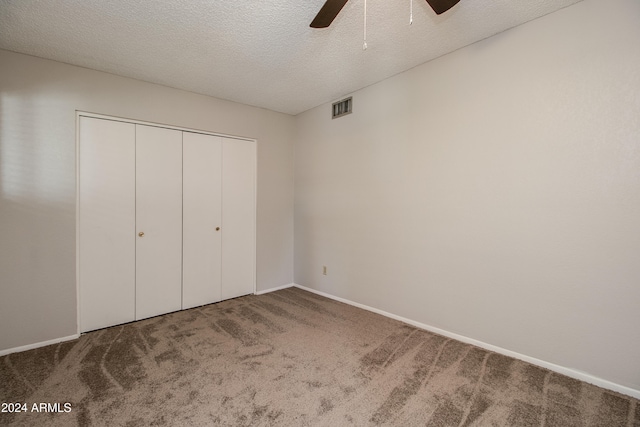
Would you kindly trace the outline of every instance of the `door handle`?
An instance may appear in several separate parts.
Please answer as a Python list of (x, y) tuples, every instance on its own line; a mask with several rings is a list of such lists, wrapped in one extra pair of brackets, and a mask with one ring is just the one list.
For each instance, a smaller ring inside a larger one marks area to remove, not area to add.
[(144, 232), (139, 232), (138, 235), (139, 237), (143, 237), (144, 236)]

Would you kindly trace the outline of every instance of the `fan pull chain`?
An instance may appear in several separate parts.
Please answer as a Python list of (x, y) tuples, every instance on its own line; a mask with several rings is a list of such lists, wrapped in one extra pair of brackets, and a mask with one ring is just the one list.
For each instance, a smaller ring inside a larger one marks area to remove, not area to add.
[(366, 36), (367, 24), (367, 0), (364, 0), (364, 35), (363, 50), (366, 50), (367, 48)]
[(410, 15), (409, 24), (412, 25), (413, 19), (413, 0), (410, 0)]

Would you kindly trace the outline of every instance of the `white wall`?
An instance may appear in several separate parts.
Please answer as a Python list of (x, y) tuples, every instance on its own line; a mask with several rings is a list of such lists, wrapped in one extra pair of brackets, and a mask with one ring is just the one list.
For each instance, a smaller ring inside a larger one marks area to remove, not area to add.
[(46, 60), (0, 50), (0, 351), (72, 335), (77, 332), (75, 228), (75, 131), (76, 110), (92, 112), (258, 139), (257, 287), (261, 290), (291, 283), (293, 276), (293, 151), (294, 117), (283, 114)]
[[(295, 191), (295, 283), (327, 293), (640, 391), (640, 26), (640, 3), (636, 0), (588, 0), (460, 50), (353, 94), (353, 114), (331, 121), (329, 104), (297, 116)], [(328, 266), (328, 275), (322, 276), (322, 265)]]

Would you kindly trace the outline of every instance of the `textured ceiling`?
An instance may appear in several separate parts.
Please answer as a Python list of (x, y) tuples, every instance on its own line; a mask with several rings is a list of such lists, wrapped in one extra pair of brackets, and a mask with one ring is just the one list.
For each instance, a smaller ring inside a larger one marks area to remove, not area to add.
[(340, 97), (447, 53), (528, 21), (575, 3), (581, 0), (461, 0), (457, 6), (440, 16), (436, 15), (424, 0), (413, 0), (413, 24), (409, 25), (410, 0), (367, 0), (367, 50), (363, 50), (363, 0), (350, 0), (328, 29), (313, 29), (308, 26), (325, 0), (7, 0), (0, 0), (0, 48), (46, 58), (291, 114), (295, 114)]

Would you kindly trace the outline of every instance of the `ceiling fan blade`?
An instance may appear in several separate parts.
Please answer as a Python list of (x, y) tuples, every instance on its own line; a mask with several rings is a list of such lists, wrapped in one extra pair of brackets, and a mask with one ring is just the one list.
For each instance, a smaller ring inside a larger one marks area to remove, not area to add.
[(445, 12), (451, 8), (459, 2), (459, 0), (426, 0), (429, 5), (431, 6), (435, 13), (439, 15)]
[(310, 27), (315, 28), (325, 28), (329, 26), (336, 17), (340, 11), (344, 6), (348, 0), (327, 0), (310, 25)]

